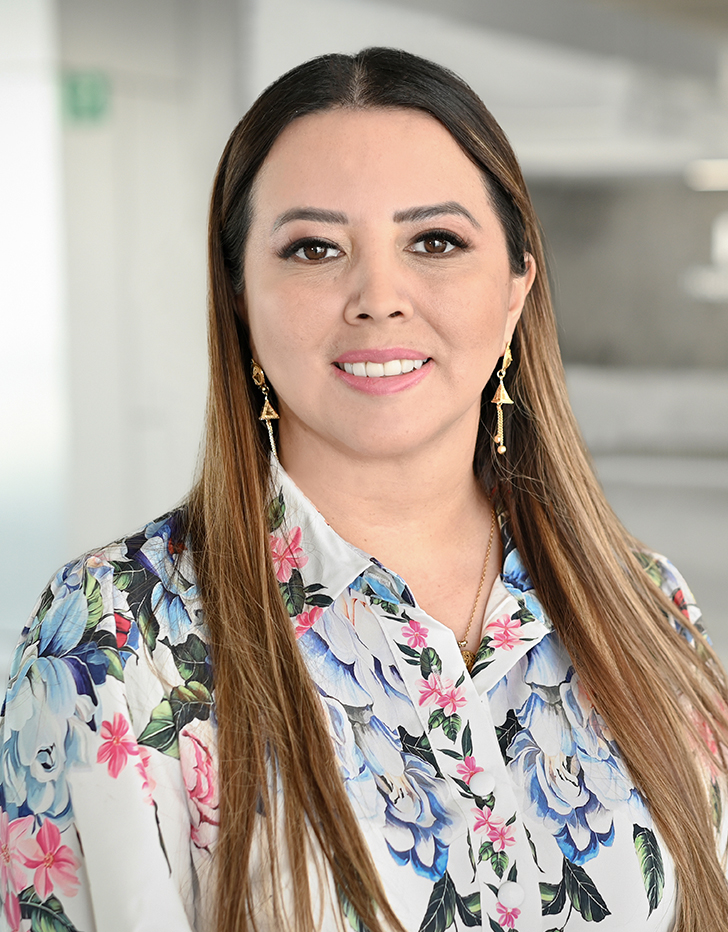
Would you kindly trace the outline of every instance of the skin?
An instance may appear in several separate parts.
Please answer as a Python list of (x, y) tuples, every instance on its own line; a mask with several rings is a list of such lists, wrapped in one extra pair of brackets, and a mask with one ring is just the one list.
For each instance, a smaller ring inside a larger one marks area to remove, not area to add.
[[(253, 191), (253, 217), (244, 260), (245, 287), (238, 306), (250, 329), (252, 350), (279, 398), (279, 455), (285, 469), (338, 533), (404, 577), (422, 608), (461, 638), (467, 625), (480, 579), (492, 515), (491, 505), (473, 477), (472, 462), (477, 433), (481, 393), (513, 333), (534, 276), (532, 261), (524, 277), (511, 274), (504, 235), (480, 173), (441, 124), (424, 113), (406, 110), (338, 110), (296, 119), (278, 138), (260, 171)], [(427, 361), (415, 379), (401, 377), (402, 389), (374, 395), (351, 386), (334, 363), (343, 353), (404, 347)], [(497, 533), (476, 620), (482, 618), (487, 595), (500, 568), (500, 546)], [(468, 647), (478, 647), (479, 623), (472, 627)], [(328, 216), (310, 216), (310, 210), (331, 212)], [(442, 205), (424, 215), (420, 208)]]

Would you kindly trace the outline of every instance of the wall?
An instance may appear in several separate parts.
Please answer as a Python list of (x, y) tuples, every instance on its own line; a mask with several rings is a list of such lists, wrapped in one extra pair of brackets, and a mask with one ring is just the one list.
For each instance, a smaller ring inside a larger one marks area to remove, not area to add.
[(65, 554), (64, 490), (68, 447), (68, 408), (64, 377), (64, 342), (65, 316), (62, 253), (60, 139), (56, 85), (57, 48), (55, 4), (52, 0), (0, 0), (0, 124), (4, 127), (0, 156), (0, 415), (0, 665), (8, 655), (42, 585)]
[(70, 349), (70, 388), (73, 410), (69, 537), (69, 553), (99, 546), (172, 507), (190, 487), (200, 437), (206, 385), (205, 287), (205, 232), (208, 195), (215, 166), (230, 131), (241, 114), (240, 12), (234, 0), (206, 4), (199, 0), (127, 0), (122, 4), (80, 0), (64, 0), (60, 22), (60, 49), (66, 77), (100, 73), (111, 89), (107, 109), (96, 119), (66, 119), (64, 144)]

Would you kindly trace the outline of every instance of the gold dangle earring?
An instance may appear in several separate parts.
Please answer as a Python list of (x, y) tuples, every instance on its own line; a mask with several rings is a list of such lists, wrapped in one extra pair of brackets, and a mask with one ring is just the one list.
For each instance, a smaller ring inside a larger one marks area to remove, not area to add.
[(252, 377), (256, 386), (262, 393), (264, 397), (264, 404), (259, 419), (265, 422), (268, 432), (271, 449), (277, 460), (278, 457), (271, 421), (279, 418), (279, 416), (269, 401), (269, 388), (266, 382), (264, 373), (261, 367), (253, 360), (251, 360)]
[(510, 342), (506, 346), (502, 359), (502, 365), (496, 374), (500, 381), (492, 402), (497, 405), (497, 432), (494, 440), (498, 454), (505, 454), (506, 448), (504, 441), (504, 430), (502, 405), (514, 403), (506, 390), (503, 382), (507, 369), (512, 361), (512, 356), (510, 348)]

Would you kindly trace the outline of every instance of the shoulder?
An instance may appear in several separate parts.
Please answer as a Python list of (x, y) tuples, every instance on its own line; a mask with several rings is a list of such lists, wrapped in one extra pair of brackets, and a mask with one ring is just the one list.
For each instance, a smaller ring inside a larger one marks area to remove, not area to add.
[[(702, 614), (686, 581), (680, 572), (668, 558), (660, 554), (645, 550), (639, 550), (635, 555), (649, 577), (675, 605), (682, 614), (701, 634), (706, 635), (702, 623)], [(682, 628), (681, 632), (692, 642), (692, 637), (686, 628)]]
[[(151, 522), (133, 533), (99, 549), (87, 552), (59, 569), (42, 594), (28, 626), (23, 633), (26, 637), (37, 629), (44, 644), (55, 638), (62, 629), (69, 635), (82, 625), (86, 631), (94, 629), (104, 620), (114, 619), (120, 640), (128, 622), (135, 621), (144, 629), (153, 619), (159, 624), (161, 636), (179, 637), (183, 626), (191, 626), (200, 615), (193, 564), (184, 533), (184, 512), (178, 509)], [(187, 605), (193, 613), (183, 622), (181, 609)]]
[(11, 663), (8, 702), (22, 682), (39, 677), (50, 680), (70, 678), (68, 685), (76, 690), (92, 690), (110, 677), (122, 681), (128, 659), (153, 654), (158, 641), (174, 644), (184, 641), (193, 630), (203, 627), (202, 614), (190, 553), (183, 535), (184, 513), (177, 510), (102, 548), (87, 553), (61, 567), (46, 586), (22, 632)]

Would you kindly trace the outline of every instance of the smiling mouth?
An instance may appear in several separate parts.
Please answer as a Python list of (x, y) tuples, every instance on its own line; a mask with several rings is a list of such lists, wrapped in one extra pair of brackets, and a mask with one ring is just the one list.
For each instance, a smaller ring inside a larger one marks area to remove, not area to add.
[(338, 368), (354, 376), (370, 378), (376, 378), (402, 375), (419, 369), (430, 360), (426, 359), (395, 359), (383, 363), (366, 361), (351, 363), (333, 363)]

